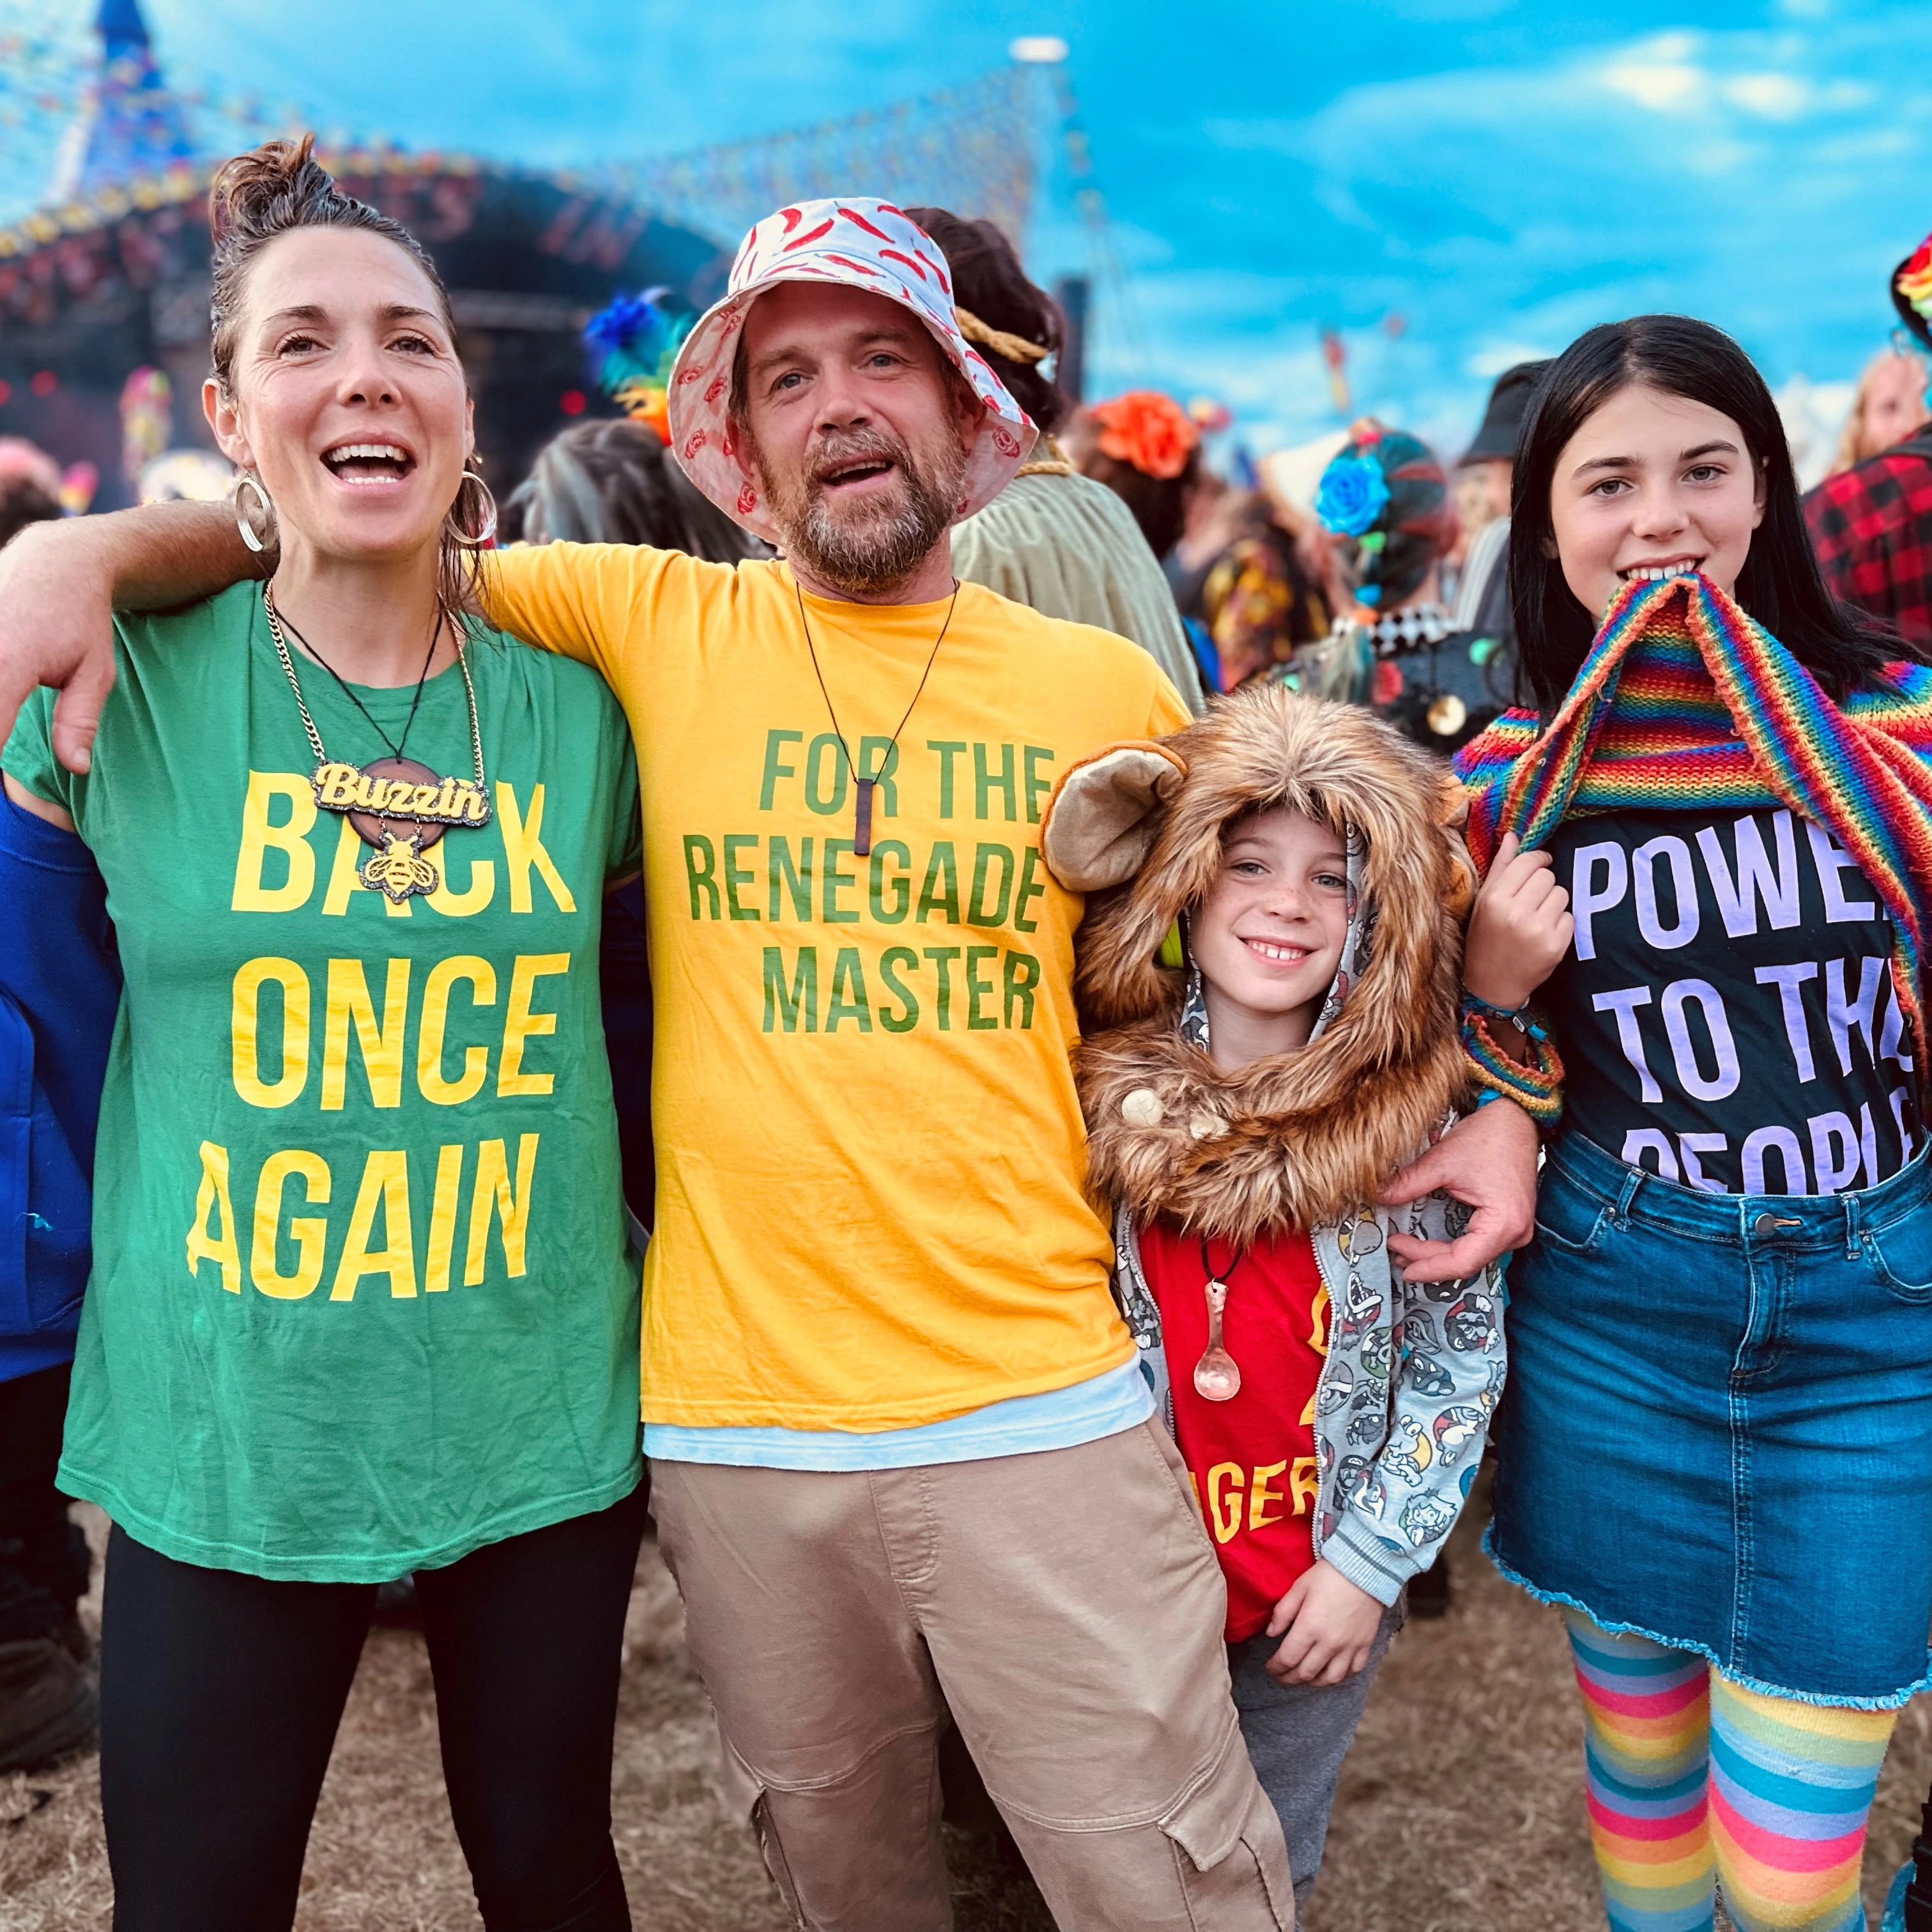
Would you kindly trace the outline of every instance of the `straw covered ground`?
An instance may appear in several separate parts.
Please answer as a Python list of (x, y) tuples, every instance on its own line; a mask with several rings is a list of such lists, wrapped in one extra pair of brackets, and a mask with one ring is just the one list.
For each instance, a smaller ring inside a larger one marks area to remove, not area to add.
[[(1344, 1776), (1320, 1888), (1306, 1918), (1309, 1932), (1600, 1932), (1601, 1925), (1577, 1784), (1581, 1726), (1556, 1620), (1498, 1582), (1474, 1546), (1474, 1524), (1465, 1522), (1454, 1557), (1457, 1603), (1444, 1622), (1411, 1624), (1391, 1651)], [(298, 1932), (473, 1932), (478, 1924), (440, 1788), (429, 1672), (420, 1640), (411, 1633), (380, 1630), (368, 1642), (311, 1840)], [(784, 1923), (747, 1835), (727, 1816), (714, 1792), (706, 1700), (685, 1660), (675, 1594), (654, 1552), (646, 1550), (634, 1600), (616, 1769), (616, 1830), (638, 1924), (653, 1932), (782, 1932)], [(105, 1932), (111, 1911), (93, 1758), (0, 1780), (0, 1932)], [(1880, 1792), (1866, 1886), (1874, 1918), (1886, 1877), (1905, 1852), (1932, 1772), (1932, 1701), (1922, 1700), (1904, 1714)], [(955, 1835), (961, 1932), (1039, 1932), (1049, 1925), (1028, 1886), (1004, 1871), (985, 1840)]]

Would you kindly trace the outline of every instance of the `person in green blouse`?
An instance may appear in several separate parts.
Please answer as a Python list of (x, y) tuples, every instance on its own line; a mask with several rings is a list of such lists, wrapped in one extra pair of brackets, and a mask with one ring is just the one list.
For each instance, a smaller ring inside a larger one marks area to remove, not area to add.
[(420, 1590), (452, 1810), (490, 1932), (605, 1932), (632, 1923), (610, 1833), (610, 1777), (622, 1624), (645, 1516), (638, 1442), (639, 1284), (626, 1232), (596, 974), (602, 893), (638, 869), (637, 771), (622, 713), (595, 673), (492, 631), (476, 614), (469, 567), (494, 510), (470, 464), (471, 411), (446, 292), (406, 232), (337, 190), (303, 142), (243, 155), (217, 177), (211, 423), (244, 476), (237, 507), (256, 540), (280, 548), (275, 573), (179, 612), (118, 622), (116, 682), (86, 776), (52, 754), (50, 692), (23, 710), (3, 756), (9, 797), (80, 834), (105, 877), (126, 972), (95, 1156), (94, 1250), (61, 1467), (61, 1486), (111, 1516), (102, 1648), (102, 1787), (118, 1932), (262, 1932), (292, 1922), (308, 1827), (380, 1582), (413, 1570)]

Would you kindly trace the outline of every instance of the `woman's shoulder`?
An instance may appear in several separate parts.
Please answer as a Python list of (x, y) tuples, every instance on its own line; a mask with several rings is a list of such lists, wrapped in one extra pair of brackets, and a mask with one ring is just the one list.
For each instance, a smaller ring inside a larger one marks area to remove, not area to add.
[(554, 651), (544, 651), (478, 618), (470, 618), (470, 665), (477, 682), (477, 698), (484, 701), (488, 685), (497, 684), (542, 715), (568, 722), (568, 728), (631, 734), (622, 708), (601, 671)]
[(602, 718), (622, 718), (621, 707), (602, 674), (590, 665), (566, 656), (535, 646), (482, 620), (473, 617), (468, 620), (472, 671), (483, 678), (506, 680), (535, 704), (549, 708), (588, 712)]
[[(84, 802), (114, 774), (153, 773), (182, 726), (225, 736), (246, 714), (248, 680), (242, 673), (251, 644), (251, 600), (260, 598), (260, 584), (243, 583), (189, 604), (165, 611), (116, 613), (114, 623), (115, 678), (101, 704), (92, 771), (85, 776), (68, 773), (56, 759), (51, 746), (55, 691), (38, 689), (21, 708), (4, 748), (7, 769), (28, 790), (70, 813), (88, 836)], [(130, 782), (148, 783), (147, 775)]]
[(184, 644), (221, 643), (244, 648), (252, 634), (256, 613), (260, 608), (262, 586), (258, 580), (246, 578), (206, 598), (170, 610), (116, 612), (115, 620), (118, 640), (125, 648), (137, 650), (147, 644), (170, 649)]

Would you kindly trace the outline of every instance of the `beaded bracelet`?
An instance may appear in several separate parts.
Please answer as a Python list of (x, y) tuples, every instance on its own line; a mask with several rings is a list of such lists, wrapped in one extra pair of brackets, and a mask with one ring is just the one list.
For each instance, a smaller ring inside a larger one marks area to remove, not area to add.
[(1462, 1010), (1466, 1019), (1478, 1016), (1486, 1020), (1514, 1024), (1532, 1040), (1546, 1040), (1548, 1034), (1534, 1017), (1532, 1009), (1527, 1000), (1515, 1008), (1502, 1007), (1485, 1000), (1466, 987), (1461, 990)]

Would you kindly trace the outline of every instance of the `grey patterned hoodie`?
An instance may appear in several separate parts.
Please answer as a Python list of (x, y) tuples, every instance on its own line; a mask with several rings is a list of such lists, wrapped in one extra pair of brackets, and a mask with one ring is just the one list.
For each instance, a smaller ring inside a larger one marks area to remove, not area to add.
[[(1296, 1228), (1308, 1232), (1331, 1306), (1329, 1346), (1315, 1402), (1318, 1490), (1312, 1526), (1315, 1552), (1384, 1604), (1435, 1559), (1472, 1484), (1505, 1372), (1499, 1270), (1439, 1286), (1408, 1284), (1387, 1245), (1391, 1231), (1444, 1239), (1460, 1232), (1467, 1211), (1439, 1195), (1394, 1210), (1374, 1204), (1383, 1180), (1449, 1125), (1463, 1088), (1457, 1032), (1461, 931), (1472, 886), (1458, 830), (1461, 790), (1439, 764), (1363, 710), (1262, 686), (1216, 702), (1200, 723), (1160, 742), (1119, 746), (1068, 771), (1049, 806), (1042, 848), (1061, 883), (1090, 894), (1076, 974), (1088, 1029), (1077, 1066), (1088, 1129), (1091, 1183), (1114, 1206), (1117, 1296), (1172, 1425), (1159, 1314), (1142, 1268), (1138, 1230), (1166, 1214), (1193, 1233), (1237, 1243)], [(1306, 1047), (1226, 1072), (1210, 1060), (1199, 979), (1172, 937), (1216, 877), (1226, 829), (1248, 812), (1286, 805), (1338, 826), (1348, 849), (1349, 930), (1335, 981)]]

